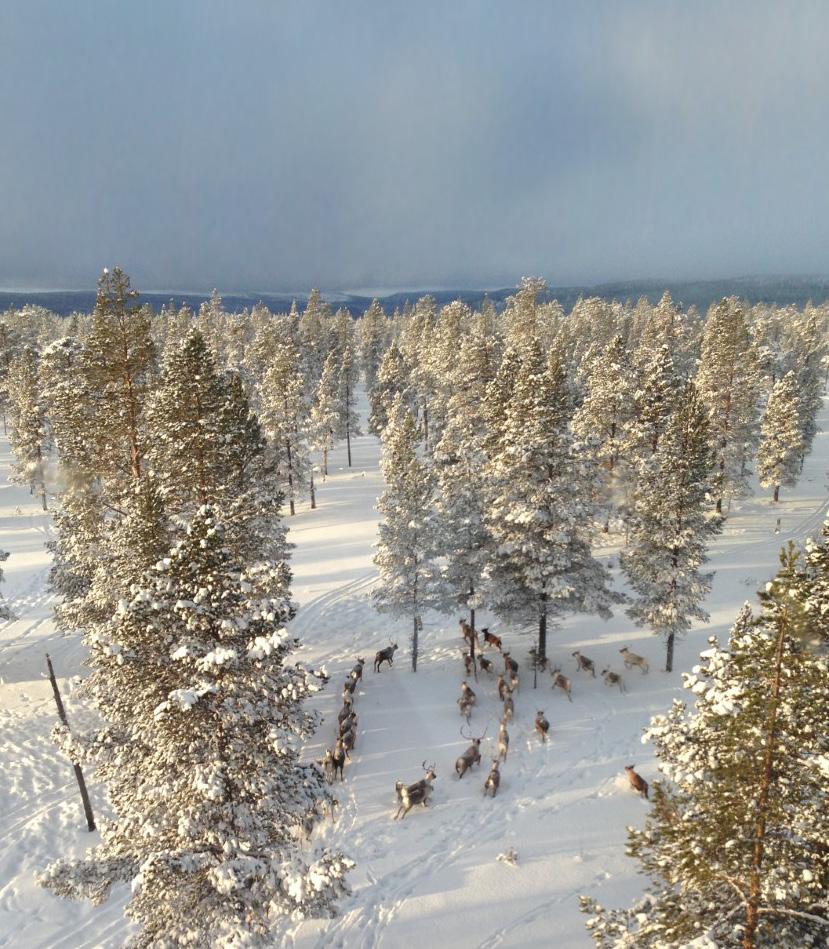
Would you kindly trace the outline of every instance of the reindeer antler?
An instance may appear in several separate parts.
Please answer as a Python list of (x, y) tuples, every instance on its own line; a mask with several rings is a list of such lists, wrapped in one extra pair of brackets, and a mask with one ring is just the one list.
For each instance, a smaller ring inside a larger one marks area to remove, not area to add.
[(467, 740), (472, 740), (473, 736), (470, 734), (468, 735), (463, 732), (463, 726), (460, 727), (460, 731), (461, 737), (462, 737)]

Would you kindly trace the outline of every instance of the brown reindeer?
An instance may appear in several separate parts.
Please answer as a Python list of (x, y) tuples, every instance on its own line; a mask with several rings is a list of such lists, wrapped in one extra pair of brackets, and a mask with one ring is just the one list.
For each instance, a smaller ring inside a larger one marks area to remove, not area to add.
[(543, 710), (538, 710), (535, 720), (535, 729), (543, 742), (546, 743), (549, 729), (549, 722), (546, 718)]
[(484, 627), (481, 631), (484, 645), (492, 645), (500, 651), (502, 651), (502, 639), (496, 635), (489, 632), (488, 628)]
[(614, 686), (618, 686), (620, 692), (625, 692), (626, 688), (621, 675), (608, 669), (604, 669), (601, 674), (605, 684), (611, 687)]
[(402, 810), (402, 820), (413, 806), (420, 804), (425, 808), (433, 790), (432, 783), (436, 778), (435, 764), (427, 765), (425, 759), (422, 766), (426, 773), (424, 778), (407, 786), (399, 781), (394, 785), (399, 803), (399, 807), (394, 819), (400, 818)]
[(493, 662), (479, 653), (477, 657), (481, 672), (485, 672), (490, 676), (494, 674), (494, 667)]
[(484, 786), (484, 797), (489, 793), (493, 799), (496, 795), (500, 783), (499, 758), (492, 759), (492, 765)]
[(463, 754), (458, 757), (455, 765), (455, 769), (460, 780), (469, 768), (474, 764), (479, 764), (481, 759), (480, 750), (480, 745), (484, 736), (476, 737), (464, 734), (463, 729), (461, 729), (461, 736), (466, 739), (471, 741), (470, 745)]
[(580, 671), (589, 672), (594, 679), (596, 675), (595, 669), (595, 665), (593, 661), (576, 650), (572, 654), (577, 663), (577, 669)]
[(507, 759), (509, 747), (509, 735), (507, 729), (507, 718), (501, 718), (499, 726), (498, 740), (499, 758), (504, 761)]
[(471, 651), (473, 646), (477, 644), (477, 635), (474, 629), (465, 619), (461, 618), (459, 621), (459, 625), (462, 636), (468, 645)]
[(622, 654), (624, 663), (626, 669), (630, 669), (634, 667), (639, 667), (642, 674), (646, 674), (649, 670), (649, 662), (643, 657), (630, 651), (627, 647), (623, 647), (618, 651)]
[(375, 656), (374, 665), (374, 671), (379, 673), (383, 661), (387, 662), (390, 667), (393, 665), (393, 660), (394, 654), (398, 647), (397, 643), (391, 643), (389, 646), (377, 652)]
[(625, 771), (629, 780), (631, 788), (647, 800), (649, 796), (648, 791), (649, 786), (646, 780), (634, 770), (634, 765), (625, 766)]
[(560, 666), (554, 666), (551, 673), (552, 677), (552, 688), (555, 689), (557, 688), (564, 692), (567, 696), (568, 700), (572, 702), (571, 689), (571, 680), (561, 672)]

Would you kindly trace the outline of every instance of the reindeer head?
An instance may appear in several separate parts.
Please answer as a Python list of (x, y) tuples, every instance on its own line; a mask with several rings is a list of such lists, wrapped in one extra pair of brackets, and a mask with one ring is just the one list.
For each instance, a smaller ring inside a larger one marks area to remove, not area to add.
[(426, 781), (432, 781), (436, 779), (435, 763), (427, 764), (425, 758), (422, 764), (423, 769), (426, 774)]

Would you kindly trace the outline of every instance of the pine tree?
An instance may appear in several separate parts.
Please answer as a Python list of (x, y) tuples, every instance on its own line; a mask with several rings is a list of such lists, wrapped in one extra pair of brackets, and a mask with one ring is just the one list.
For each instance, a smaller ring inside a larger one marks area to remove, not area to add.
[(288, 499), (290, 514), (295, 515), (295, 501), (306, 486), (310, 475), (310, 461), (307, 442), (309, 419), (308, 409), (304, 396), (305, 383), (302, 374), (299, 353), (289, 340), (283, 340), (275, 347), (270, 364), (266, 370), (260, 387), (261, 417), (265, 432), (271, 443), (277, 468)]
[(139, 927), (133, 946), (270, 945), (277, 939), (276, 925), (289, 917), (332, 914), (334, 900), (346, 892), (343, 876), (352, 863), (339, 855), (324, 852), (307, 865), (297, 844), (303, 824), (329, 796), (319, 766), (298, 763), (298, 743), (314, 730), (316, 719), (301, 703), (317, 687), (313, 674), (286, 662), (292, 641), (282, 624), (292, 615), (287, 600), (269, 595), (275, 584), (266, 574), (279, 565), (250, 569), (230, 556), (220, 521), (210, 506), (201, 508), (177, 545), (136, 583), (113, 616), (88, 635), (92, 672), (85, 685), (105, 721), (105, 730), (83, 742), (66, 742), (73, 755), (94, 760), (116, 816), (102, 828), (102, 841), (80, 861), (58, 860), (39, 879), (59, 895), (103, 901), (114, 883), (127, 882), (132, 890), (126, 913)]
[(757, 459), (758, 476), (762, 487), (774, 487), (773, 500), (778, 502), (780, 486), (794, 486), (798, 478), (801, 454), (803, 450), (803, 431), (799, 414), (800, 406), (800, 397), (794, 372), (790, 371), (774, 385), (761, 424), (761, 439)]
[(635, 359), (635, 370), (637, 377), (637, 385), (634, 395), (632, 416), (629, 423), (623, 451), (633, 466), (656, 453), (662, 435), (674, 410), (681, 388), (669, 346), (665, 342), (652, 348), (643, 347), (637, 351)]
[(8, 405), (8, 375), (12, 365), (20, 351), (21, 343), (20, 335), (10, 323), (8, 319), (1, 319), (0, 324), (0, 410), (3, 416), (4, 433), (7, 429), (6, 416)]
[(339, 385), (339, 409), (338, 436), (346, 440), (348, 468), (352, 466), (351, 438), (361, 434), (359, 416), (356, 408), (358, 369), (355, 350), (353, 341), (349, 340), (343, 350), (338, 379)]
[(643, 831), (629, 829), (629, 851), (652, 881), (647, 897), (629, 910), (605, 910), (593, 901), (582, 899), (583, 909), (593, 915), (588, 926), (599, 948), (674, 949), (690, 946), (716, 946), (720, 949), (776, 949), (825, 945), (829, 931), (829, 801), (829, 669), (826, 657), (809, 651), (800, 634), (803, 612), (793, 553), (784, 554), (782, 570), (762, 595), (762, 615), (754, 621), (749, 605), (743, 607), (732, 630), (728, 649), (722, 649), (714, 637), (683, 685), (696, 697), (694, 710), (677, 699), (668, 714), (654, 718), (644, 738), (654, 743), (663, 778), (653, 786), (652, 806)]
[(610, 605), (620, 598), (608, 590), (609, 572), (592, 557), (589, 540), (592, 512), (568, 431), (569, 407), (563, 373), (546, 368), (540, 343), (528, 344), (509, 400), (501, 436), (486, 468), (491, 490), (486, 524), (495, 544), (486, 592), (497, 613), (507, 619), (538, 622), (538, 656), (545, 658), (548, 619), (569, 611), (594, 612), (606, 619), (610, 614)]
[(370, 414), (368, 424), (370, 433), (380, 436), (388, 421), (389, 412), (397, 394), (402, 393), (408, 406), (414, 406), (415, 402), (406, 362), (397, 343), (393, 341), (383, 356), (374, 386), (369, 391)]
[(47, 510), (46, 479), (46, 468), (50, 445), (50, 434), (47, 423), (38, 370), (39, 358), (32, 346), (26, 346), (11, 366), (8, 376), (8, 397), (10, 421), (9, 442), (16, 459), (16, 463), (12, 480), (29, 486), (32, 493), (38, 488), (43, 510)]
[(490, 552), (490, 538), (485, 522), (487, 498), (485, 439), (486, 425), (480, 395), (492, 373), (493, 341), (474, 333), (464, 341), (456, 366), (460, 385), (448, 404), (448, 420), (433, 455), (438, 488), (437, 500), (438, 524), (441, 554), (444, 559), (443, 578), (457, 605), (470, 611), (470, 624), (475, 628), (475, 608), (480, 604), (482, 583)]
[(444, 604), (437, 563), (438, 539), (434, 510), (434, 475), (417, 457), (418, 432), (414, 418), (399, 394), (393, 403), (388, 424), (383, 431), (383, 451), (381, 465), (386, 487), (378, 501), (377, 508), (382, 516), (374, 561), (379, 573), (379, 581), (372, 594), (374, 605), (378, 611), (411, 618), (413, 626), (412, 645), (412, 669), (416, 672), (418, 655), (418, 633), (424, 611), (429, 608), (439, 608)]
[(375, 385), (378, 373), (386, 346), (386, 337), (387, 331), (385, 314), (378, 300), (374, 299), (360, 320), (359, 324), (360, 336), (360, 355), (366, 390), (370, 391)]
[(312, 448), (322, 453), (322, 469), (324, 479), (328, 474), (328, 457), (336, 442), (336, 433), (339, 421), (339, 383), (335, 355), (330, 353), (326, 360), (321, 378), (314, 397), (310, 415), (310, 436)]
[(721, 513), (723, 500), (745, 496), (749, 492), (747, 460), (757, 441), (758, 400), (760, 389), (759, 360), (750, 335), (744, 309), (735, 298), (723, 300), (711, 309), (705, 324), (700, 363), (697, 371), (696, 382), (700, 396), (708, 411), (709, 427), (715, 466), (712, 487), (717, 513)]
[(653, 632), (666, 638), (666, 671), (672, 671), (675, 638), (689, 630), (693, 619), (708, 620), (701, 603), (710, 589), (713, 574), (700, 573), (700, 568), (707, 560), (706, 550), (711, 537), (721, 529), (721, 519), (706, 516), (705, 509), (712, 466), (707, 415), (694, 386), (689, 383), (662, 433), (656, 453), (639, 466), (632, 510), (630, 547), (620, 555), (620, 563), (636, 597), (627, 612), (636, 621), (651, 628)]
[(627, 426), (631, 420), (632, 378), (630, 362), (622, 336), (616, 335), (595, 360), (588, 380), (584, 400), (573, 417), (572, 428), (579, 449), (590, 455), (600, 471), (602, 500), (605, 510), (605, 530), (608, 530), (616, 486), (619, 479)]
[[(218, 375), (213, 358), (199, 330), (193, 329), (181, 349), (167, 352), (161, 381), (148, 412), (152, 440), (148, 455), (165, 508), (172, 517), (187, 521), (203, 504), (215, 505), (227, 527), (227, 541), (238, 560), (248, 565), (262, 560), (283, 563), (286, 556), (285, 530), (279, 514), (283, 499), (277, 474), (266, 451), (267, 446), (257, 418), (252, 413), (237, 374)], [(279, 584), (285, 590), (291, 575), (286, 572)]]
[(305, 308), (297, 326), (301, 342), (301, 351), (304, 363), (304, 373), (309, 389), (313, 391), (320, 379), (325, 360), (331, 349), (328, 328), (330, 309), (327, 304), (322, 302), (319, 290), (313, 289), (310, 294)]

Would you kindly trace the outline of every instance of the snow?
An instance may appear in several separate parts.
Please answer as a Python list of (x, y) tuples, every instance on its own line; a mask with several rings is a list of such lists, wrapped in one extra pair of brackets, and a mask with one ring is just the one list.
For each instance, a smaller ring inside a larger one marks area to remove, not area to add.
[[(724, 638), (742, 603), (775, 573), (780, 546), (816, 535), (826, 514), (829, 435), (818, 434), (798, 487), (784, 491), (778, 506), (759, 488), (754, 497), (734, 504), (722, 535), (712, 543), (713, 587), (705, 605), (712, 617), (677, 644), (674, 674), (662, 673), (664, 646), (618, 610), (608, 623), (588, 615), (569, 618), (549, 635), (549, 653), (574, 683), (572, 704), (540, 672), (536, 692), (527, 661), (530, 632), (504, 627), (483, 610), (476, 621), (498, 633), (521, 666), (521, 684), (498, 796), (484, 799), (483, 784), (496, 748), (500, 707), (493, 678), (480, 674), (471, 725), (474, 735), (485, 731), (481, 763), (458, 781), (452, 764), (466, 746), (455, 700), (463, 674), (456, 618), (426, 613), (417, 675), (408, 666), (409, 621), (380, 616), (370, 606), (378, 515), (373, 507), (380, 492), (379, 445), (371, 435), (353, 439), (354, 467), (346, 468), (344, 445), (331, 452), (329, 479), (317, 483), (317, 511), (302, 503), (288, 523), (295, 548), (293, 595), (302, 608), (286, 632), (303, 640), (298, 659), (315, 669), (325, 664), (332, 681), (311, 700), (325, 719), (306, 751), (316, 759), (333, 740), (342, 682), (358, 655), (368, 660), (354, 700), (359, 720), (358, 741), (342, 785), (336, 821), (322, 823), (311, 843), (336, 847), (355, 860), (351, 896), (336, 919), (294, 923), (282, 944), (298, 949), (325, 946), (410, 948), (426, 937), (452, 947), (591, 947), (577, 896), (590, 895), (606, 906), (629, 905), (643, 890), (634, 861), (624, 856), (626, 825), (641, 825), (648, 805), (628, 787), (623, 767), (632, 763), (648, 782), (657, 775), (650, 749), (639, 740), (652, 715), (666, 714), (711, 634)], [(52, 657), (71, 723), (81, 724), (89, 713), (73, 691), (85, 668), (79, 639), (55, 632), (48, 590), (50, 520), (27, 490), (6, 481), (11, 461), (5, 439), (0, 439), (0, 548), (10, 550), (3, 592), (19, 618), (0, 625), (0, 947), (106, 947), (122, 945), (130, 929), (122, 914), (126, 888), (98, 907), (60, 900), (34, 884), (34, 874), (59, 855), (79, 854), (98, 837), (87, 832), (70, 763), (57, 752), (49, 737), (57, 721), (43, 654)], [(417, 781), (423, 759), (436, 762), (437, 778), (428, 808), (417, 807), (395, 823), (395, 780)], [(574, 649), (623, 674), (628, 691), (624, 694), (575, 669)], [(371, 659), (392, 637), (401, 644), (393, 667), (372, 674)], [(650, 660), (651, 672), (625, 671), (618, 650), (625, 645)], [(532, 727), (538, 708), (550, 719), (550, 741), (541, 745)], [(220, 775), (206, 773), (199, 777), (205, 794), (219, 793)], [(99, 789), (89, 774), (93, 805), (99, 818), (107, 814)], [(618, 562), (617, 547), (599, 548), (600, 559)], [(819, 424), (829, 429), (829, 408), (824, 404)], [(197, 691), (184, 690), (179, 702), (196, 701)], [(291, 867), (284, 867), (286, 887), (293, 885)], [(264, 653), (278, 644), (264, 641), (256, 646)], [(829, 762), (814, 763), (829, 774)]]

